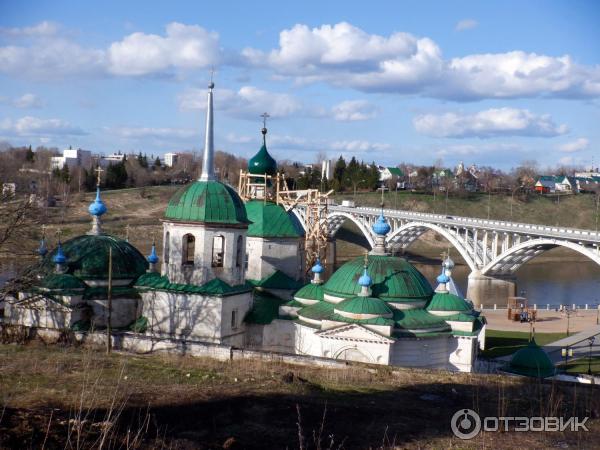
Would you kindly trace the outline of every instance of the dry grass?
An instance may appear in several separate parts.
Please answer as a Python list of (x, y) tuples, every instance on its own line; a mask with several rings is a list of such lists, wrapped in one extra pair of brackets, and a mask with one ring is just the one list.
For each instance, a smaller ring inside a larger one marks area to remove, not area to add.
[(469, 443), (452, 437), (448, 420), (457, 409), (472, 408), (486, 415), (598, 415), (599, 408), (596, 388), (557, 386), (516, 378), (419, 370), (392, 370), (387, 367), (350, 366), (341, 370), (294, 366), (253, 360), (224, 362), (209, 359), (163, 356), (108, 355), (91, 349), (51, 346), (32, 343), (25, 346), (0, 345), (0, 400), (5, 411), (0, 421), (0, 448), (38, 448), (45, 442), (46, 448), (111, 448), (228, 448), (452, 448), (477, 448), (491, 445), (495, 448), (547, 448), (564, 441), (571, 447), (592, 447), (599, 435), (592, 433), (484, 433)]

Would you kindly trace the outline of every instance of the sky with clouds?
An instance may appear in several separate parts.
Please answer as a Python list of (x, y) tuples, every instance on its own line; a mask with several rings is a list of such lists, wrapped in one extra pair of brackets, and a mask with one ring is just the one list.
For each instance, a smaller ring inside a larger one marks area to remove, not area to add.
[(276, 157), (312, 163), (320, 152), (336, 159), (340, 154), (383, 164), (413, 163), (431, 164), (440, 157), (449, 167), (461, 161), (509, 169), (526, 160), (536, 160), (543, 166), (600, 163), (600, 4), (596, 1), (511, 1), (293, 2), (96, 1), (22, 0), (18, 2), (0, 2), (0, 140), (16, 145), (76, 146), (107, 154), (117, 150), (161, 154), (169, 151), (201, 150), (207, 85), (212, 67), (215, 71), (216, 147), (246, 157), (253, 156), (260, 144), (261, 113), (269, 112), (269, 148)]

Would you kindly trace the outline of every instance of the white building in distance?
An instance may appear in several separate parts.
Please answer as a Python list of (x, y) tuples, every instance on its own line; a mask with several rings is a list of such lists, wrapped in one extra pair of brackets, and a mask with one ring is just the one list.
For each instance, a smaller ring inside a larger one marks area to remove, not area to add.
[(177, 162), (179, 155), (180, 154), (176, 153), (169, 152), (164, 155), (164, 162), (165, 166), (169, 167), (173, 167)]
[(50, 170), (61, 169), (66, 165), (71, 169), (75, 167), (82, 167), (88, 170), (92, 165), (92, 156), (91, 151), (86, 150), (69, 148), (63, 150), (63, 155), (61, 156), (52, 157), (50, 163)]

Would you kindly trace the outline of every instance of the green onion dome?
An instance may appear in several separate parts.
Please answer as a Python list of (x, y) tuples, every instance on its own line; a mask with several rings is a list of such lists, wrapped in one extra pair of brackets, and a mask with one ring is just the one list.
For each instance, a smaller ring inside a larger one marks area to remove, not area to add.
[(304, 234), (301, 224), (294, 214), (286, 211), (284, 207), (275, 203), (262, 200), (251, 200), (245, 203), (247, 218), (251, 223), (248, 228), (247, 236), (253, 237), (274, 238), (295, 238), (303, 236)]
[(352, 298), (345, 300), (334, 306), (334, 312), (344, 317), (354, 319), (369, 319), (379, 317), (391, 318), (393, 314), (389, 306), (382, 299), (371, 297), (357, 296)]
[(294, 299), (299, 302), (305, 304), (312, 304), (318, 301), (322, 301), (324, 297), (323, 296), (323, 285), (314, 283), (309, 283), (298, 290), (294, 295)]
[[(380, 298), (388, 302), (425, 302), (431, 299), (433, 292), (427, 279), (412, 265), (403, 258), (380, 255), (368, 255), (367, 271), (372, 280), (371, 291), (371, 296)], [(361, 288), (358, 282), (364, 271), (364, 257), (358, 257), (341, 266), (329, 279), (323, 286), (325, 295), (339, 299), (354, 297), (360, 292)]]
[(249, 173), (256, 175), (261, 175), (265, 174), (270, 175), (275, 175), (277, 171), (277, 164), (274, 158), (268, 153), (265, 142), (263, 144), (258, 152), (258, 153), (251, 158), (248, 163), (248, 169)]
[(79, 291), (83, 291), (87, 286), (82, 280), (72, 275), (64, 273), (60, 274), (55, 273), (51, 273), (44, 278), (41, 284), (41, 287), (48, 290), (58, 290)]
[[(83, 280), (108, 280), (109, 249), (112, 249), (112, 275), (114, 280), (134, 280), (147, 271), (148, 263), (143, 255), (134, 247), (124, 240), (108, 235), (82, 235), (61, 243), (61, 251), (66, 256), (65, 273)], [(48, 274), (53, 273), (55, 266), (53, 260), (59, 249), (55, 249), (42, 260), (40, 272)]]
[(195, 181), (174, 194), (170, 200), (165, 213), (165, 218), (177, 221), (188, 222), (198, 222), (233, 225), (245, 225), (249, 223), (243, 201), (232, 187), (216, 181)]
[(467, 312), (471, 310), (471, 306), (462, 298), (456, 295), (446, 292), (436, 292), (428, 304), (425, 309), (428, 311), (452, 314), (462, 312)]
[(414, 334), (435, 332), (444, 331), (450, 331), (450, 327), (442, 318), (429, 313), (422, 309), (414, 309), (396, 310), (393, 311), (394, 327), (395, 331), (401, 334)]
[(555, 374), (555, 367), (546, 353), (542, 348), (538, 346), (533, 338), (527, 346), (519, 350), (514, 354), (505, 370), (517, 374), (526, 376), (543, 378), (551, 376)]

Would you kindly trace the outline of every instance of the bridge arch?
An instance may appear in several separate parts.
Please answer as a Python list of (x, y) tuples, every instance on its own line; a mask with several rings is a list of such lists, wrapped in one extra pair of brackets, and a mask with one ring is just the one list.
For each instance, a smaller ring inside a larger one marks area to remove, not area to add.
[[(564, 240), (544, 238), (537, 238), (522, 242), (513, 246), (496, 257), (481, 270), (481, 275), (506, 274), (512, 274), (530, 260), (542, 253), (557, 247), (561, 247), (568, 248), (585, 256), (600, 266), (600, 254), (594, 250), (574, 242)], [(508, 265), (508, 269), (504, 268)]]
[(304, 216), (303, 215), (298, 209), (299, 208), (293, 208), (292, 207), (291, 212), (295, 215), (302, 227), (305, 233), (308, 231)]
[(367, 225), (349, 213), (341, 212), (335, 211), (337, 212), (330, 213), (325, 220), (329, 223), (334, 222), (336, 218), (342, 218), (343, 220), (338, 227), (337, 225), (334, 231), (329, 233), (331, 237), (335, 236), (342, 224), (348, 220), (352, 221), (359, 229), (364, 236), (367, 240), (372, 249), (375, 245), (374, 238)]
[(463, 243), (458, 240), (455, 235), (449, 232), (449, 230), (438, 225), (426, 222), (415, 221), (407, 223), (397, 228), (390, 234), (386, 240), (389, 243), (398, 242), (402, 236), (415, 229), (424, 229), (423, 233), (427, 230), (432, 230), (444, 237), (459, 253), (472, 271), (477, 270), (477, 267), (473, 258), (465, 247)]

